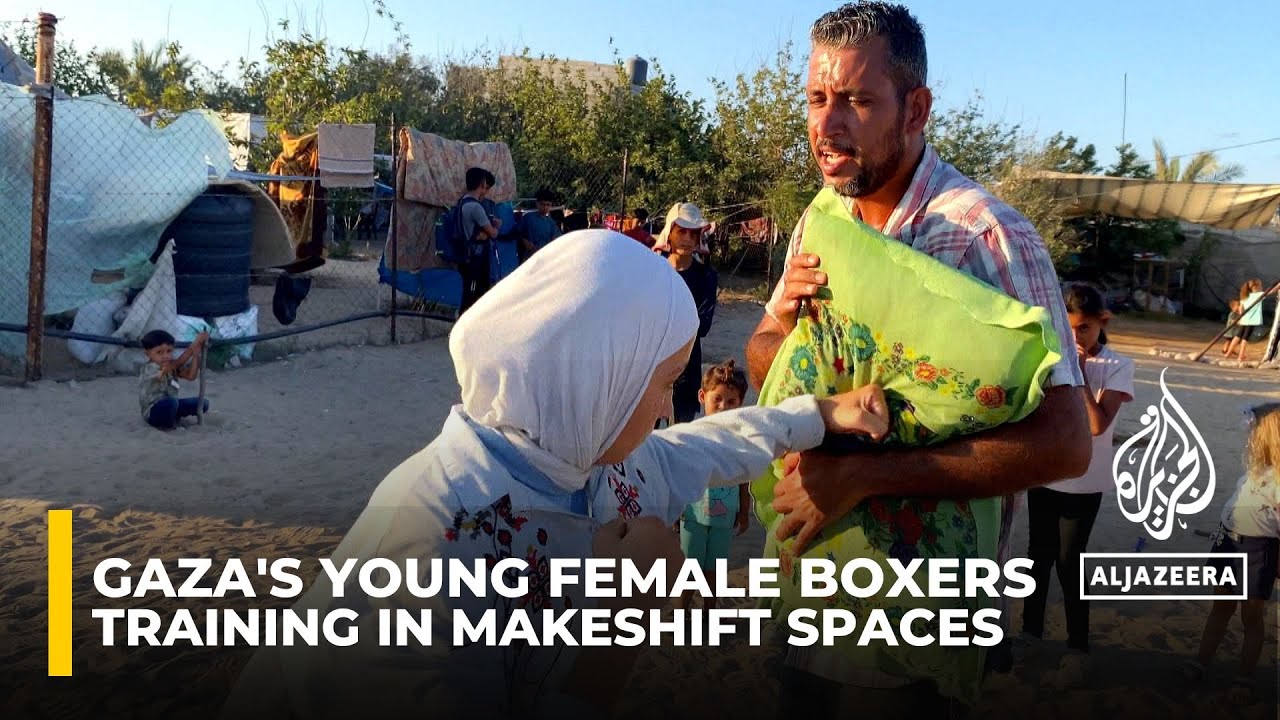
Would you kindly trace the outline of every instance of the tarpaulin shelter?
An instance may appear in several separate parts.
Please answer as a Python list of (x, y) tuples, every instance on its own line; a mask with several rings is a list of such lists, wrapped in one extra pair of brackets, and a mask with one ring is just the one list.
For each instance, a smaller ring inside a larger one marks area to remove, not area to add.
[[(228, 141), (215, 115), (201, 111), (185, 112), (164, 128), (150, 128), (131, 110), (102, 96), (55, 102), (44, 306), (48, 316), (74, 311), (121, 292), (144, 287), (156, 269), (151, 259), (169, 225), (198, 196), (210, 190), (241, 193), (253, 199), (252, 267), (264, 268), (290, 261), (284, 222), (261, 190), (249, 184), (227, 178), (230, 168)], [(34, 106), (27, 90), (0, 82), (0, 180), (7, 201), (0, 204), (0, 323), (25, 324), (31, 228)], [(22, 345), (21, 334), (0, 332), (0, 354), (19, 355)]]
[[(381, 282), (393, 285), (397, 290), (423, 300), (457, 307), (461, 293), (461, 279), (454, 267), (439, 257), (435, 241), (435, 227), (442, 213), (457, 202), (466, 191), (465, 175), (468, 168), (481, 167), (492, 173), (497, 181), (488, 196), (507, 215), (508, 204), (517, 198), (515, 167), (509, 147), (503, 143), (468, 143), (406, 128), (400, 130), (396, 168), (395, 247), (389, 233), (380, 270)], [(515, 259), (513, 243), (509, 253), (500, 241), (496, 246), (495, 264), (499, 277), (504, 276)], [(502, 236), (508, 236), (515, 228), (513, 221), (503, 223)]]
[(1228, 230), (1236, 230), (1260, 227), (1271, 221), (1280, 206), (1280, 184), (1239, 184), (1159, 181), (1154, 180), (1049, 172), (1034, 173), (1032, 180), (1049, 186), (1062, 205), (1067, 216), (1072, 217), (1100, 214), (1143, 220), (1170, 219)]
[[(332, 188), (355, 187), (373, 188), (375, 182), (373, 156), (375, 135), (375, 125), (320, 124), (315, 132), (296, 136), (286, 132), (280, 133), (282, 151), (271, 164), (268, 174), (289, 177), (269, 183), (268, 192), (277, 203), (288, 225), (295, 249), (295, 259), (301, 261), (325, 257), (324, 239), (327, 221), (327, 190)], [(316, 180), (296, 179), (303, 177)]]

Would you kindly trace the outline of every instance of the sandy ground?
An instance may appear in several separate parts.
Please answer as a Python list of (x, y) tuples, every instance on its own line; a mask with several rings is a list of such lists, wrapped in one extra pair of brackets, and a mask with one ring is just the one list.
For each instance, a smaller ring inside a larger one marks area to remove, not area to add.
[[(156, 706), (134, 710), (170, 715), (172, 701), (217, 703), (248, 651), (175, 654), (170, 648), (103, 649), (87, 608), (96, 602), (91, 570), (103, 557), (322, 557), (334, 547), (385, 473), (432, 439), (458, 394), (445, 339), (440, 338), (398, 347), (338, 347), (209, 374), (208, 394), (214, 406), (204, 425), (161, 434), (139, 420), (134, 377), (114, 377), (0, 389), (0, 513), (0, 669), (24, 671), (19, 688), (0, 695), (0, 715), (10, 718), (122, 716), (125, 709), (103, 698), (131, 688), (152, 693)], [(1194, 652), (1207, 610), (1205, 602), (1094, 603), (1092, 687), (1059, 695), (1045, 689), (1066, 638), (1056, 586), (1049, 611), (1049, 646), (1040, 659), (992, 681), (975, 717), (1024, 716), (1051, 718), (1122, 714), (1204, 717), (1275, 717), (1276, 613), (1268, 611), (1268, 641), (1258, 673), (1261, 697), (1239, 708), (1226, 705), (1224, 685), (1241, 636), (1235, 622), (1206, 684), (1188, 687), (1176, 673), (1178, 661)], [(1138, 399), (1122, 412), (1118, 435), (1132, 434), (1143, 407), (1158, 400), (1160, 371), (1211, 447), (1219, 477), (1213, 507), (1191, 520), (1193, 529), (1211, 529), (1241, 470), (1239, 406), (1280, 396), (1274, 372), (1184, 364), (1147, 355), (1151, 345), (1201, 347), (1219, 326), (1119, 319), (1112, 326), (1112, 346), (1136, 359)], [(652, 714), (662, 687), (685, 697), (707, 687), (708, 712), (726, 711), (711, 690), (733, 688), (733, 698), (753, 716), (772, 715), (776, 688), (776, 649), (735, 642), (720, 648), (647, 650), (635, 675), (624, 715)], [(55, 689), (111, 683), (96, 704), (73, 703), (46, 692), (54, 681), (43, 677), (46, 658), (45, 511), (51, 508), (75, 509), (76, 676)], [(745, 341), (761, 314), (760, 305), (729, 293), (703, 348), (705, 361), (741, 356)], [(1106, 502), (1089, 545), (1092, 551), (1131, 551), (1141, 531)], [(1208, 541), (1187, 530), (1166, 543), (1148, 543), (1147, 551), (1208, 551)], [(734, 543), (735, 563), (757, 553), (762, 537), (758, 526)], [(173, 603), (162, 598), (146, 604), (162, 610)], [(1015, 601), (1012, 625), (1017, 628), (1021, 605)]]

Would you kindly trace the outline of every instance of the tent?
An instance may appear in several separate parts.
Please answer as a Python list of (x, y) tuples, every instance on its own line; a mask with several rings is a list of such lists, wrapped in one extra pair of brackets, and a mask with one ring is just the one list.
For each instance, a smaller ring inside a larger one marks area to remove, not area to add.
[(1280, 185), (1177, 182), (1049, 172), (1036, 172), (1032, 180), (1049, 186), (1057, 199), (1061, 201), (1068, 217), (1100, 214), (1144, 220), (1171, 219), (1228, 230), (1238, 230), (1263, 226), (1272, 220), (1280, 208)]
[(435, 227), (444, 211), (455, 203), (465, 190), (465, 173), (469, 167), (482, 167), (493, 173), (498, 182), (488, 195), (495, 205), (494, 212), (503, 219), (502, 235), (494, 245), (493, 279), (498, 280), (513, 271), (518, 260), (514, 240), (515, 221), (511, 203), (517, 198), (515, 171), (510, 149), (504, 143), (467, 143), (407, 128), (400, 130), (396, 168), (395, 235), (395, 263), (389, 261), (393, 251), (391, 232), (388, 237), (379, 271), (380, 281), (418, 299), (452, 307), (460, 305), (462, 283), (456, 268), (439, 258), (435, 242)]

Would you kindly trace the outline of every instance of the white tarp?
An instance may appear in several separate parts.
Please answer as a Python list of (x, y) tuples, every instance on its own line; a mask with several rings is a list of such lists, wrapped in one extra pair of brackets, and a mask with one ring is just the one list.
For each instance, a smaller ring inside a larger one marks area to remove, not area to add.
[(1280, 185), (1195, 182), (1168, 182), (1152, 180), (1047, 172), (1038, 172), (1033, 179), (1048, 186), (1070, 216), (1098, 214), (1146, 220), (1171, 219), (1231, 230), (1261, 227), (1271, 221), (1280, 207)]
[[(185, 113), (167, 127), (152, 130), (140, 122), (133, 111), (102, 96), (55, 101), (46, 283), (46, 312), (51, 315), (74, 310), (126, 288), (141, 287), (154, 269), (149, 260), (165, 228), (215, 178), (223, 178), (230, 169), (228, 142), (218, 120), (208, 112)], [(31, 227), (34, 99), (22, 89), (0, 83), (0, 225), (0, 322), (25, 323)], [(22, 352), (23, 338), (17, 333), (0, 333), (0, 353), (17, 355)]]

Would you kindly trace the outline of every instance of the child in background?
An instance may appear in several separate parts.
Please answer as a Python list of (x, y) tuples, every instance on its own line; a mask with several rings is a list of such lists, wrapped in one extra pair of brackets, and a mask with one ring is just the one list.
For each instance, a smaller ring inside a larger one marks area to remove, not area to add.
[(521, 238), (521, 263), (561, 235), (560, 226), (552, 216), (556, 196), (554, 192), (546, 188), (539, 188), (535, 195), (537, 208), (536, 212), (523, 215), (518, 232)]
[(1228, 355), (1238, 347), (1238, 360), (1243, 363), (1246, 357), (1248, 343), (1259, 331), (1263, 323), (1263, 315), (1261, 299), (1263, 296), (1261, 279), (1253, 279), (1245, 282), (1241, 287), (1239, 304), (1242, 315), (1238, 327), (1238, 332), (1228, 348)]
[[(1224, 508), (1220, 527), (1215, 536), (1212, 553), (1243, 553), (1247, 555), (1245, 573), (1248, 585), (1243, 588), (1246, 600), (1215, 600), (1203, 631), (1198, 657), (1185, 663), (1184, 671), (1190, 681), (1200, 679), (1222, 641), (1228, 624), (1239, 605), (1244, 634), (1238, 671), (1230, 692), (1233, 701), (1245, 702), (1252, 698), (1254, 687), (1253, 673), (1258, 663), (1265, 639), (1264, 615), (1266, 602), (1271, 599), (1280, 564), (1280, 479), (1277, 475), (1277, 466), (1280, 462), (1280, 403), (1266, 403), (1249, 410), (1250, 431), (1247, 442), (1244, 475)], [(1228, 557), (1208, 559), (1207, 565), (1240, 573), (1239, 561)], [(1218, 594), (1241, 594), (1239, 574), (1235, 588), (1219, 587)]]
[[(187, 349), (175, 359), (173, 353), (176, 342), (171, 334), (162, 330), (153, 330), (142, 336), (140, 343), (149, 361), (141, 370), (139, 382), (141, 412), (144, 420), (153, 427), (164, 430), (177, 428), (182, 417), (197, 416), (199, 398), (178, 398), (179, 379), (194, 381), (199, 377), (198, 356), (208, 340), (208, 333), (201, 332)], [(208, 412), (209, 404), (206, 398), (203, 402), (202, 412)]]
[[(680, 534), (681, 548), (686, 558), (698, 560), (709, 582), (714, 588), (716, 559), (728, 559), (732, 537), (743, 535), (749, 526), (751, 501), (747, 483), (735, 487), (709, 488), (697, 502), (687, 506), (677, 525)], [(709, 368), (704, 375), (698, 397), (706, 417), (739, 407), (743, 404), (747, 390), (747, 381), (744, 371), (736, 366), (732, 359)], [(677, 602), (678, 607), (688, 607), (694, 594), (688, 591)], [(716, 598), (704, 598), (706, 609), (716, 608)]]
[(1081, 685), (1086, 678), (1089, 647), (1089, 602), (1080, 597), (1080, 555), (1085, 551), (1104, 493), (1114, 491), (1112, 468), (1115, 420), (1122, 405), (1133, 399), (1134, 362), (1108, 348), (1105, 329), (1110, 317), (1100, 292), (1084, 284), (1070, 287), (1065, 302), (1076, 343), (1079, 362), (1086, 385), (1086, 408), (1093, 441), (1092, 459), (1086, 473), (1080, 477), (1029, 490), (1027, 496), (1029, 531), (1028, 557), (1033, 561), (1034, 592), (1025, 600), (1022, 636), (1015, 641), (1015, 654), (1026, 654), (1042, 639), (1051, 573), (1055, 567), (1063, 593), (1068, 635), (1068, 654), (1062, 659), (1056, 680), (1060, 689)]
[(1240, 333), (1240, 329), (1239, 325), (1233, 325), (1241, 316), (1241, 308), (1240, 301), (1234, 299), (1229, 302), (1230, 312), (1226, 322), (1227, 328), (1224, 337), (1224, 345), (1222, 349), (1222, 354), (1226, 356), (1230, 354), (1232, 347)]

